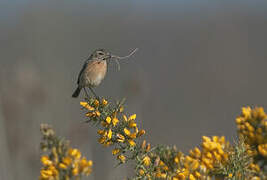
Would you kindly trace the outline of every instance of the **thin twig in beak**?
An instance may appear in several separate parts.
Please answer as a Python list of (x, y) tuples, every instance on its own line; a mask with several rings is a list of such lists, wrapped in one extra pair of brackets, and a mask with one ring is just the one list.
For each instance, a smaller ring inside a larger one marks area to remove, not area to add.
[(133, 50), (129, 55), (122, 57), (114, 55), (111, 55), (111, 58), (115, 58), (119, 60), (122, 59), (124, 59), (128, 58), (134, 54), (138, 49), (139, 48), (137, 48)]
[(129, 55), (122, 57), (114, 55), (111, 55), (111, 58), (115, 58), (115, 61), (118, 66), (118, 71), (120, 71), (120, 64), (118, 60), (129, 58), (131, 56), (139, 49), (137, 48), (133, 50)]
[(119, 59), (115, 59), (115, 61), (118, 66), (118, 71), (120, 71), (120, 64), (118, 60)]

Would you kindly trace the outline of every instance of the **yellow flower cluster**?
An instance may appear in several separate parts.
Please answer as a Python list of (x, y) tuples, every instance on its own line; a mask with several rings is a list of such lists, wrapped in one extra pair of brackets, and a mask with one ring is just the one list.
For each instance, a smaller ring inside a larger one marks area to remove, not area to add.
[(107, 147), (108, 146), (113, 145), (116, 147), (112, 150), (112, 154), (117, 156), (117, 159), (122, 163), (126, 162), (126, 157), (123, 153), (126, 149), (133, 148), (137, 145), (135, 139), (145, 134), (145, 130), (139, 130), (135, 121), (136, 117), (136, 113), (128, 117), (123, 113), (124, 109), (120, 103), (117, 107), (110, 106), (108, 102), (104, 98), (100, 103), (97, 99), (92, 99), (87, 102), (80, 102), (80, 105), (85, 108), (88, 112), (87, 111), (86, 115), (89, 119), (90, 117), (89, 121), (93, 121), (99, 124), (101, 124), (101, 128), (97, 132), (100, 136), (98, 140), (99, 143)]
[(100, 104), (99, 100), (95, 99), (90, 106), (87, 102), (80, 102), (80, 105), (84, 108), (88, 110), (88, 113), (87, 111), (86, 116), (91, 118), (90, 120), (92, 120), (92, 118), (101, 117), (99, 116), (101, 116), (101, 112), (100, 114), (99, 109), (101, 109), (109, 104), (108, 103), (104, 98), (101, 102)]
[[(59, 180), (59, 173), (55, 166), (51, 165), (47, 166), (46, 168), (44, 168), (40, 171), (40, 175), (39, 179), (42, 180)], [(43, 157), (42, 157), (43, 159), (45, 158)], [(48, 161), (50, 161), (49, 159)]]
[(260, 154), (266, 158), (267, 158), (267, 144), (262, 144), (258, 145), (258, 150), (259, 154)]
[(85, 157), (81, 158), (81, 154), (79, 150), (77, 149), (69, 149), (68, 152), (68, 156), (62, 157), (62, 161), (58, 161), (58, 155), (56, 154), (56, 150), (54, 147), (52, 151), (54, 159), (48, 157), (50, 156), (44, 155), (41, 157), (41, 161), (44, 167), (41, 169), (40, 174), (40, 179), (43, 180), (51, 180), (55, 179), (55, 180), (59, 179), (60, 175), (60, 173), (65, 174), (65, 178), (68, 179), (73, 176), (77, 176), (82, 174), (86, 175), (90, 175), (91, 171), (92, 163), (92, 161), (87, 161)]
[(40, 175), (39, 180), (52, 180), (69, 179), (73, 177), (79, 179), (81, 175), (86, 175), (86, 176), (90, 175), (92, 170), (91, 168), (93, 163), (89, 159), (89, 161), (84, 157), (82, 157), (81, 153), (78, 149), (74, 149), (70, 148), (68, 144), (63, 140), (56, 137), (54, 131), (47, 125), (41, 125), (41, 131), (47, 133), (43, 135), (42, 150), (45, 151), (49, 150), (47, 154), (41, 156), (41, 161), (43, 166), (40, 171)]
[(242, 109), (242, 114), (238, 117), (236, 118), (236, 122), (238, 130), (239, 135), (243, 137), (244, 137), (246, 144), (251, 147), (251, 151), (250, 153), (255, 156), (260, 155), (266, 158), (267, 160), (267, 116), (262, 107), (257, 107), (253, 109), (249, 107), (245, 107), (243, 108)]
[(187, 179), (194, 180), (204, 176), (200, 173), (200, 163), (198, 159), (195, 159), (189, 156), (186, 156), (182, 158), (184, 159), (177, 160), (180, 159), (177, 157), (175, 158), (176, 162), (177, 163), (181, 161), (183, 164), (183, 168), (178, 169), (176, 170), (176, 174), (173, 178), (173, 180), (183, 180)]
[[(136, 145), (135, 139), (139, 137), (145, 133), (145, 132), (146, 131), (142, 130), (139, 131), (135, 122), (136, 116), (136, 114), (131, 115), (128, 119), (124, 114), (123, 117), (123, 122), (119, 123), (120, 121), (116, 116), (117, 113), (113, 113), (112, 116), (107, 116), (105, 120), (101, 122), (102, 127), (103, 129), (98, 130), (98, 131), (99, 136), (100, 134), (99, 143), (104, 145), (107, 146), (114, 144), (115, 145), (120, 145), (117, 147), (122, 147), (122, 145), (125, 145), (131, 147), (135, 147)], [(121, 155), (122, 149), (120, 148), (115, 148), (111, 151), (113, 155), (117, 155), (117, 159), (121, 161), (120, 162), (124, 163), (126, 161), (126, 157), (122, 154)]]
[(219, 163), (223, 163), (222, 164), (226, 162), (228, 158), (229, 146), (230, 145), (228, 141), (227, 143), (224, 136), (219, 137), (217, 136), (213, 136), (212, 139), (208, 137), (204, 136), (201, 138), (203, 139), (202, 148), (203, 148), (202, 152), (201, 161), (204, 166), (208, 168), (206, 169), (210, 169), (214, 168), (215, 165)]
[[(151, 147), (150, 143), (146, 143), (145, 139), (140, 147), (139, 152), (140, 153), (136, 160), (137, 160), (138, 165), (135, 167), (138, 167), (137, 170), (138, 179), (146, 179), (150, 180), (155, 179), (165, 179), (168, 177), (168, 173), (172, 173), (173, 169), (169, 167), (169, 164), (164, 163), (167, 162), (170, 154), (173, 154), (174, 150), (174, 149), (162, 147), (152, 148)], [(168, 159), (163, 159), (166, 158)]]
[(136, 121), (136, 114), (126, 116), (121, 102), (115, 106), (105, 100), (90, 99), (86, 102), (81, 102), (80, 105), (87, 110), (86, 115), (89, 119), (88, 122), (93, 122), (100, 125), (100, 129), (96, 132), (99, 134), (99, 143), (105, 146), (113, 146), (112, 153), (122, 164), (130, 160), (135, 160), (136, 177), (133, 179), (140, 180), (164, 179), (171, 180), (192, 180), (205, 179), (209, 180), (215, 177), (222, 177), (228, 179), (252, 179), (256, 180), (262, 177), (267, 177), (260, 174), (262, 168), (266, 163), (266, 159), (262, 162), (252, 161), (250, 155), (256, 156), (260, 159), (267, 158), (267, 116), (262, 108), (258, 108), (252, 109), (249, 107), (242, 108), (242, 114), (236, 120), (239, 135), (244, 137), (245, 143), (241, 140), (237, 146), (231, 146), (229, 142), (225, 140), (225, 136), (202, 137), (201, 148), (196, 147), (189, 151), (188, 156), (178, 151), (175, 147), (160, 145), (153, 147), (144, 140), (141, 145), (137, 138), (145, 134), (145, 130), (139, 130)]
[(131, 115), (127, 120), (127, 118), (124, 114), (124, 120), (126, 124), (126, 127), (123, 128), (123, 133), (119, 132), (116, 133), (117, 127), (115, 126), (119, 123), (119, 119), (116, 117), (116, 113), (112, 116), (107, 116), (105, 120), (100, 122), (102, 123), (101, 124), (104, 129), (98, 130), (98, 134), (100, 135), (99, 142), (100, 143), (105, 145), (108, 146), (114, 143), (122, 143), (127, 142), (130, 146), (134, 146), (136, 145), (134, 139), (139, 136), (142, 131), (138, 131), (138, 129), (136, 124), (134, 121), (136, 117), (136, 115)]
[(210, 178), (209, 176), (209, 172), (213, 170), (214, 168), (220, 164), (224, 164), (227, 160), (228, 158), (229, 144), (230, 143), (225, 141), (225, 137), (223, 135), (222, 137), (214, 136), (212, 138), (206, 137), (208, 136), (203, 136), (202, 139), (203, 139), (202, 146), (202, 151), (198, 148), (196, 147), (192, 150), (190, 150), (189, 155), (185, 156), (177, 155), (174, 160), (176, 164), (182, 163), (182, 167), (177, 169), (176, 172), (177, 173), (173, 178), (173, 180), (183, 180), (187, 179), (194, 180), (203, 178), (206, 179)]

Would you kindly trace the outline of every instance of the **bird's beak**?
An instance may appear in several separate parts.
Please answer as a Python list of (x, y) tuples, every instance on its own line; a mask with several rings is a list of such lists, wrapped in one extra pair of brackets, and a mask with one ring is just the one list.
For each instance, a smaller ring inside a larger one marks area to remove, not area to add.
[(109, 60), (114, 56), (112, 54), (108, 53), (107, 54), (107, 55), (105, 59)]
[(107, 55), (105, 59), (107, 60), (111, 60), (113, 58), (118, 59), (118, 56), (114, 55), (110, 53), (107, 53)]

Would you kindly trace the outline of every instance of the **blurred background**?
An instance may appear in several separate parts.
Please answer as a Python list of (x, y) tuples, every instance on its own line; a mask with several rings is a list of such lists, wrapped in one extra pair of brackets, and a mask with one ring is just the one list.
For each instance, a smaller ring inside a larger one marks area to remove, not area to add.
[(37, 0), (0, 0), (0, 144), (0, 180), (24, 179), (33, 180), (38, 178), (41, 165), (39, 146), (40, 138), (39, 127), (40, 123), (50, 123), (55, 129), (57, 134), (70, 140), (72, 146), (81, 149), (82, 153), (94, 161), (93, 173), (88, 179), (96, 180), (107, 179), (113, 180), (122, 179), (131, 174), (130, 166), (122, 166), (115, 168), (116, 162), (111, 155), (111, 149), (104, 148), (97, 143), (96, 129), (83, 123), (84, 115), (80, 109), (79, 102), (82, 98), (74, 99), (70, 97), (76, 87), (77, 76), (86, 58), (97, 48), (104, 48), (116, 55), (124, 56), (135, 48), (139, 48), (138, 52), (128, 60), (121, 63), (121, 70), (118, 71), (115, 63), (110, 65), (106, 79), (96, 90), (97, 94), (113, 101), (123, 98), (127, 98), (126, 111), (137, 114), (137, 121), (147, 132), (146, 139), (153, 144), (161, 144), (175, 145), (184, 152), (199, 144), (203, 135), (224, 135), (232, 142), (236, 135), (235, 117), (239, 114), (242, 106), (262, 106), (267, 109), (267, 85), (266, 81), (267, 51), (267, 0), (217, 1), (204, 0), (200, 1), (186, 0), (138, 0), (134, 1), (116, 0), (78, 0), (74, 1), (52, 0), (43, 1)]

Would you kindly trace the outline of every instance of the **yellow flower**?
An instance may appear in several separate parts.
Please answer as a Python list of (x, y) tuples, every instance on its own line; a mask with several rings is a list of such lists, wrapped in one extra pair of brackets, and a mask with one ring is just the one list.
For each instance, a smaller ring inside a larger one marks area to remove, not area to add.
[(104, 106), (108, 104), (108, 101), (104, 99), (102, 99), (102, 103)]
[(93, 164), (93, 163), (90, 159), (88, 162), (84, 156), (79, 162), (79, 171), (85, 174), (85, 175), (89, 175), (91, 172), (91, 167)]
[(80, 105), (85, 108), (89, 110), (89, 111), (93, 111), (95, 109), (86, 102), (80, 102)]
[(131, 132), (126, 128), (124, 128), (124, 131), (125, 135), (130, 136)]
[(97, 108), (99, 105), (99, 101), (96, 99), (95, 98), (94, 104)]
[(99, 130), (96, 132), (100, 135), (104, 135), (105, 133), (105, 131), (103, 130)]
[(249, 107), (243, 107), (242, 110), (242, 115), (246, 118), (250, 118), (251, 116), (251, 108)]
[[(216, 151), (213, 151), (214, 158), (218, 160), (219, 161), (223, 160), (222, 159), (222, 157), (224, 154), (219, 155)], [(222, 156), (221, 157), (221, 155), (222, 155)]]
[(126, 159), (127, 158), (123, 155), (118, 155), (117, 158), (123, 163), (125, 163)]
[(143, 149), (144, 150), (146, 146), (146, 140), (143, 140), (141, 147), (141, 149)]
[(76, 167), (72, 169), (72, 174), (73, 176), (77, 176), (79, 173), (79, 171), (78, 167)]
[(88, 161), (88, 166), (92, 167), (91, 166), (93, 165), (93, 161), (91, 160)]
[(86, 102), (80, 102), (80, 105), (84, 107), (89, 104)]
[(44, 170), (44, 169), (40, 171), (41, 178), (47, 179), (51, 177), (53, 177), (53, 172), (50, 170)]
[(112, 121), (113, 126), (117, 126), (115, 125), (119, 122), (118, 118), (114, 117), (112, 120)]
[(164, 162), (160, 160), (159, 165), (161, 166), (165, 166), (165, 163)]
[(207, 152), (206, 155), (207, 158), (212, 159), (212, 154), (209, 152)]
[(166, 179), (167, 175), (166, 173), (161, 173), (160, 178)]
[(202, 177), (201, 176), (201, 174), (197, 171), (195, 171), (195, 176), (198, 178)]
[(135, 132), (138, 133), (139, 132), (138, 127), (135, 127)]
[(133, 120), (137, 119), (136, 118), (136, 114), (131, 115), (128, 119), (128, 121)]
[(231, 173), (227, 176), (230, 178), (232, 178), (233, 174)]
[(258, 145), (258, 150), (261, 155), (265, 157), (267, 157), (267, 144), (260, 144), (262, 145)]
[(174, 158), (174, 161), (177, 165), (179, 162), (179, 158), (177, 156)]
[(76, 159), (80, 159), (81, 155), (81, 152), (77, 149), (71, 149), (70, 147), (69, 151), (69, 155), (70, 155)]
[(111, 146), (109, 145), (113, 144), (113, 142), (109, 140), (110, 141), (105, 142), (104, 145), (106, 147)]
[(59, 168), (63, 169), (67, 169), (67, 166), (65, 164), (61, 163), (59, 163)]
[(191, 165), (191, 169), (194, 170), (196, 170), (199, 166), (199, 162), (196, 160), (194, 160)]
[(69, 157), (64, 157), (62, 160), (64, 164), (66, 164), (68, 166), (72, 163), (72, 159)]
[(146, 156), (143, 158), (143, 162), (145, 166), (149, 166), (151, 162), (150, 158), (147, 156)]
[(200, 158), (201, 154), (201, 150), (200, 152), (199, 148), (195, 147), (194, 150), (190, 150), (190, 156), (191, 156), (195, 158)]
[(264, 108), (262, 107), (257, 107), (255, 108), (257, 116), (261, 119), (266, 119), (267, 117), (266, 113), (264, 112)]
[(86, 102), (82, 102), (81, 100), (80, 104), (81, 106), (86, 107), (87, 107), (88, 103)]
[(169, 170), (168, 166), (165, 165), (163, 168), (163, 170), (168, 171)]
[(100, 117), (101, 113), (99, 111), (95, 111), (96, 116)]
[(206, 142), (210, 142), (212, 140), (210, 138), (206, 136), (202, 136), (203, 141)]
[(254, 132), (254, 128), (249, 124), (251, 123), (246, 122), (245, 125), (248, 130), (249, 131), (250, 131)]
[(110, 128), (107, 135), (108, 139), (111, 139), (112, 137), (112, 132)]
[(226, 143), (225, 140), (225, 136), (221, 136), (219, 139), (219, 143), (221, 144), (225, 144)]
[(128, 136), (132, 139), (135, 139), (137, 135), (135, 134), (137, 133), (132, 133)]
[(196, 179), (191, 173), (189, 176), (189, 180), (196, 180)]
[(142, 177), (145, 173), (143, 169), (140, 169), (139, 172), (139, 173)]
[(127, 115), (123, 115), (123, 118), (126, 123), (128, 120), (126, 116)]
[(95, 112), (88, 112), (88, 114), (87, 112), (85, 116), (90, 117), (95, 117), (96, 113), (95, 115)]
[(98, 139), (98, 141), (101, 145), (102, 144), (106, 141), (106, 138), (104, 137), (102, 137)]
[(85, 157), (83, 157), (79, 162), (80, 168), (83, 169), (87, 167), (88, 165), (87, 161)]
[(49, 166), (48, 170), (51, 170), (53, 174), (54, 177), (58, 175), (59, 172), (58, 171), (56, 167), (52, 165), (53, 166)]
[(120, 114), (121, 113), (124, 111), (124, 107), (122, 105), (119, 110)]
[(178, 176), (179, 179), (184, 180), (186, 179), (186, 177), (184, 173), (179, 173)]
[(244, 120), (244, 118), (242, 117), (237, 117), (236, 119), (236, 123), (239, 124), (241, 124)]
[(81, 152), (79, 150), (75, 156), (76, 159), (80, 159), (81, 155)]
[(148, 143), (146, 148), (146, 152), (150, 151), (151, 147), (150, 143)]
[(120, 151), (120, 149), (116, 149), (118, 148), (112, 150), (112, 154), (115, 155), (119, 153)]
[(111, 121), (111, 117), (108, 116), (106, 119), (106, 121), (109, 125)]
[(130, 145), (130, 146), (134, 147), (136, 144), (133, 140), (128, 140), (128, 142)]
[(219, 137), (217, 136), (213, 136), (212, 139), (214, 142), (219, 143)]
[(139, 131), (137, 135), (137, 137), (139, 137), (145, 134), (145, 129), (144, 131), (143, 129)]
[(119, 142), (124, 142), (125, 138), (123, 135), (119, 134), (117, 134), (118, 139), (116, 140)]
[(133, 128), (137, 126), (137, 125), (132, 119), (129, 123), (129, 128)]
[(43, 164), (43, 165), (47, 166), (52, 165), (53, 162), (51, 161), (47, 155), (45, 155), (41, 157), (41, 161)]

